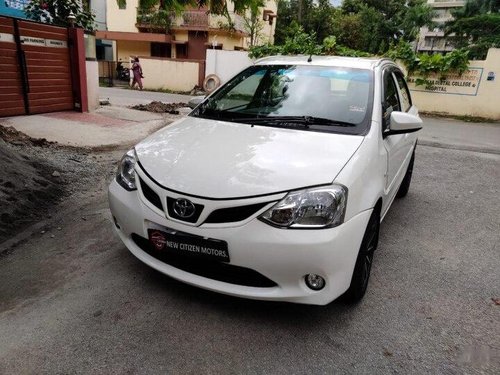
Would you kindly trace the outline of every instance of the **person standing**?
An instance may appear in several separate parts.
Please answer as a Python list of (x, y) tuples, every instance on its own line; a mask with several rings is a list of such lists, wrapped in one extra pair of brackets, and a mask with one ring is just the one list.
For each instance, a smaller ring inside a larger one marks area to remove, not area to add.
[(139, 58), (135, 56), (133, 64), (131, 69), (133, 73), (133, 80), (131, 86), (133, 88), (134, 88), (136, 83), (138, 84), (140, 90), (144, 89), (143, 88), (142, 79), (144, 78), (141, 65), (140, 66)]

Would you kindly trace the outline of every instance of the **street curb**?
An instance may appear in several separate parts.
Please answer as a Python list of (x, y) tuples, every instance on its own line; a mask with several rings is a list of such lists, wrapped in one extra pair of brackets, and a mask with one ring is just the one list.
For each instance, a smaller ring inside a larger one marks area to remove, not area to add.
[(418, 143), (419, 146), (423, 146), (439, 148), (455, 150), (468, 151), (473, 152), (493, 154), (500, 155), (500, 149), (493, 148), (482, 146), (463, 145), (455, 144), (450, 144), (427, 140), (419, 138)]

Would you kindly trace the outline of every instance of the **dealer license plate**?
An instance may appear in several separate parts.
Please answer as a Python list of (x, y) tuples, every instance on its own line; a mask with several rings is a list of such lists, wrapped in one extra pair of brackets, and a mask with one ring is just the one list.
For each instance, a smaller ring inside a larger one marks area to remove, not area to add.
[(149, 240), (157, 251), (162, 252), (167, 252), (185, 255), (192, 255), (200, 258), (204, 258), (226, 262), (230, 261), (227, 243), (224, 241), (212, 239), (206, 239), (202, 237), (185, 235), (180, 234), (175, 232), (171, 233), (156, 229), (148, 229)]

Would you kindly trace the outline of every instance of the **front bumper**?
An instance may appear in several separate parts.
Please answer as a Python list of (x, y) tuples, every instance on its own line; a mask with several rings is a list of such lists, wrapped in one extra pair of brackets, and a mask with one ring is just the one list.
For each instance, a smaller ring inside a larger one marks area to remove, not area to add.
[[(126, 191), (114, 179), (109, 188), (109, 201), (112, 214), (119, 228), (115, 226), (117, 233), (128, 249), (138, 258), (152, 268), (183, 282), (206, 289), (234, 296), (255, 299), (322, 305), (329, 303), (344, 293), (349, 287), (356, 259), (365, 229), (371, 214), (371, 210), (364, 211), (338, 227), (329, 229), (307, 230), (278, 229), (268, 225), (255, 218), (239, 226), (222, 227), (186, 225), (169, 219), (144, 203), (137, 191)], [(141, 249), (132, 239), (132, 234), (148, 238), (148, 228), (153, 227), (164, 227), (198, 236), (223, 240), (227, 242), (230, 256), (230, 264), (254, 270), (276, 283), (274, 287), (249, 287), (215, 280), (190, 273), (162, 262)], [(311, 273), (321, 275), (326, 281), (326, 286), (321, 291), (313, 291), (306, 286), (304, 276)]]

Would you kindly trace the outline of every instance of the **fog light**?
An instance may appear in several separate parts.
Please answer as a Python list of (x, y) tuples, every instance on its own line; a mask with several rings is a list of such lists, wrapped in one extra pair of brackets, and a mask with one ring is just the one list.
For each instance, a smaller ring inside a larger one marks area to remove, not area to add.
[(315, 290), (320, 290), (324, 288), (325, 284), (325, 279), (322, 277), (318, 275), (314, 274), (309, 274), (305, 276), (305, 280), (306, 284), (310, 289)]

